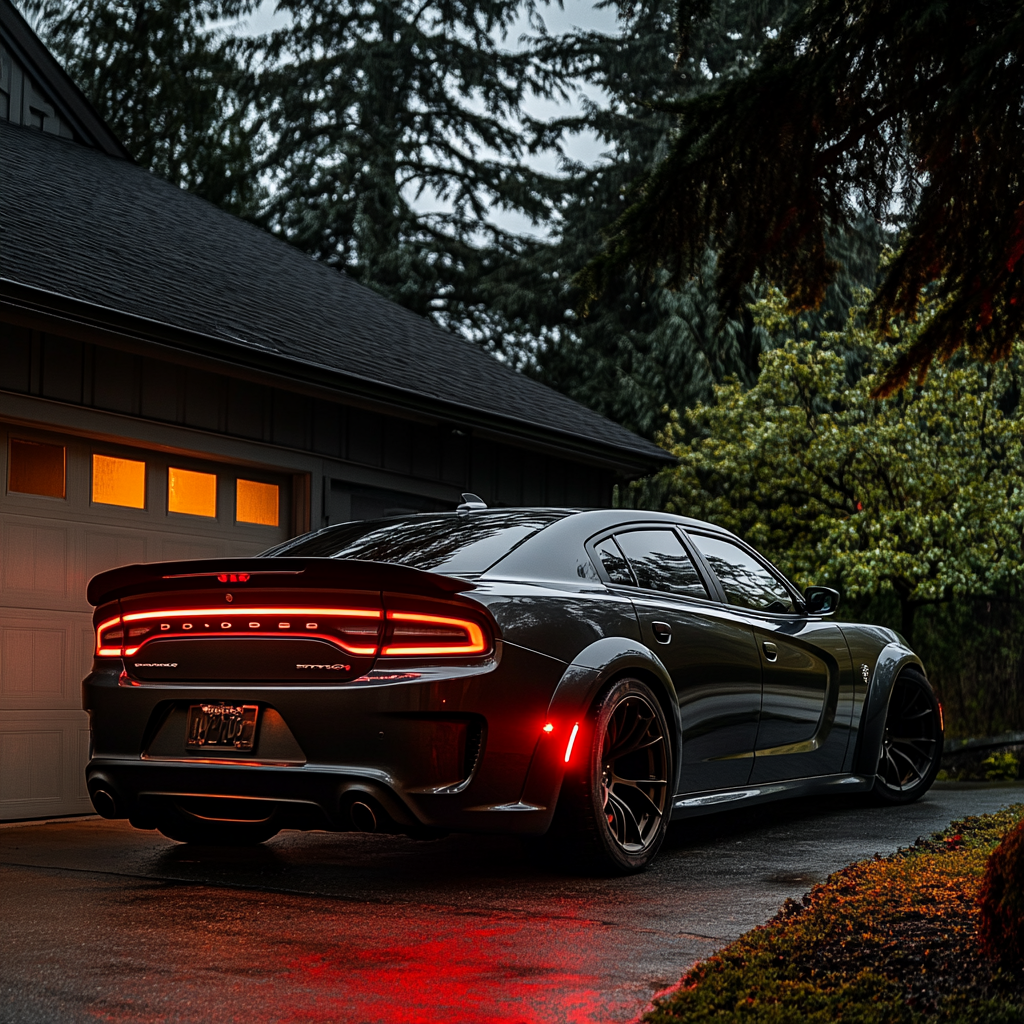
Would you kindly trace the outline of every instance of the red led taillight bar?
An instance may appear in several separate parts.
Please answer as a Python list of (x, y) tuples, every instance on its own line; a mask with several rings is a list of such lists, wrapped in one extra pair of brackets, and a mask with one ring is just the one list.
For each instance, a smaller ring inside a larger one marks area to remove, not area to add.
[(187, 638), (219, 636), (289, 636), (324, 640), (355, 656), (373, 656), (377, 654), (379, 626), (384, 614), (378, 609), (348, 609), (273, 606), (236, 609), (206, 608), (162, 610), (129, 613), (112, 618), (98, 625), (96, 655), (100, 657), (133, 657), (148, 641), (160, 638)]
[(134, 612), (108, 619), (97, 626), (96, 657), (132, 657), (150, 641), (160, 638), (188, 638), (222, 636), (291, 637), (328, 641), (352, 656), (373, 657), (379, 653), (385, 656), (449, 657), (482, 655), (490, 651), (493, 641), (483, 626), (469, 619), (413, 612), (387, 611), (387, 633), (382, 647), (378, 647), (380, 628), (385, 613), (376, 609), (347, 609), (273, 606), (241, 608), (199, 608)]

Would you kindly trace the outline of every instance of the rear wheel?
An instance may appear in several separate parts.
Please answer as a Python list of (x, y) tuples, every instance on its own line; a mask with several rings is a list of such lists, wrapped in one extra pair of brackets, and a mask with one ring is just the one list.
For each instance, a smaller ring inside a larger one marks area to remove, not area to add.
[(919, 799), (930, 788), (940, 767), (943, 743), (939, 705), (929, 682), (920, 670), (908, 667), (898, 676), (891, 693), (877, 767), (873, 795), (878, 802), (889, 804), (907, 804)]
[(664, 711), (651, 689), (640, 680), (625, 678), (614, 682), (592, 707), (582, 749), (578, 746), (574, 765), (566, 775), (555, 832), (575, 866), (626, 874), (642, 870), (652, 862), (664, 839), (671, 811), (672, 757), (670, 734)]
[(277, 819), (276, 805), (260, 801), (220, 800), (213, 798), (191, 798), (184, 801), (168, 801), (155, 816), (156, 828), (165, 836), (175, 841), (197, 845), (216, 846), (250, 846), (259, 844), (271, 838), (280, 831)]

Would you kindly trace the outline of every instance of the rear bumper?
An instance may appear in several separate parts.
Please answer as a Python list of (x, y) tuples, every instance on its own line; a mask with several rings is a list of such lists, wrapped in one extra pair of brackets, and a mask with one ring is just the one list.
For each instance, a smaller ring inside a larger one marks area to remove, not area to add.
[(382, 830), (415, 833), (428, 829), (447, 831), (542, 834), (550, 824), (552, 808), (520, 805), (516, 798), (503, 805), (467, 806), (467, 799), (404, 793), (392, 781), (355, 768), (343, 769), (332, 766), (275, 767), (133, 762), (95, 758), (88, 764), (87, 775), (90, 794), (101, 790), (114, 796), (117, 817), (126, 817), (142, 827), (152, 827), (164, 801), (186, 801), (200, 796), (275, 803), (280, 827), (349, 831), (354, 828), (349, 808), (356, 800), (366, 800), (387, 814), (381, 821)]
[[(367, 796), (386, 813), (385, 828), (414, 832), (429, 828), (447, 831), (538, 834), (548, 830), (561, 777), (541, 787), (548, 797), (528, 805), (520, 802), (532, 770), (551, 758), (535, 758), (549, 704), (565, 666), (558, 661), (506, 644), (498, 657), (461, 669), (420, 666), (399, 679), (376, 676), (358, 685), (318, 686), (258, 683), (194, 685), (134, 684), (122, 675), (120, 662), (104, 659), (84, 681), (84, 703), (92, 725), (92, 757), (86, 769), (88, 789), (101, 813), (151, 824), (161, 801), (203, 796), (274, 802), (283, 827), (351, 830), (350, 805)], [(261, 730), (252, 754), (206, 759), (185, 751), (184, 734), (188, 706), (202, 702), (255, 703), (261, 707)], [(112, 797), (95, 800), (98, 790)]]

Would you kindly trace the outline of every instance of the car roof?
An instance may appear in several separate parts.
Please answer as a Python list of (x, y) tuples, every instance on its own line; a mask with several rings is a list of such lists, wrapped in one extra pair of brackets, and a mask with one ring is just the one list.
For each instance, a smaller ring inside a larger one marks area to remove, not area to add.
[[(505, 579), (578, 581), (589, 571), (590, 561), (584, 546), (587, 540), (601, 532), (627, 526), (643, 524), (679, 526), (715, 533), (728, 538), (736, 538), (731, 532), (707, 522), (670, 513), (635, 509), (573, 509), (564, 517), (543, 528), (521, 543), (484, 573), (484, 578)], [(480, 515), (490, 510), (477, 510), (469, 514)]]

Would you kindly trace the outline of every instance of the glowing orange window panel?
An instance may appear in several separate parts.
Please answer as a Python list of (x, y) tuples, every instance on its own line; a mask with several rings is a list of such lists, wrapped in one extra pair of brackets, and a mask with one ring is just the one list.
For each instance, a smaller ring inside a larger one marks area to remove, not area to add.
[(11, 439), (9, 453), (8, 480), (8, 490), (12, 492), (65, 498), (66, 459), (65, 446)]
[(238, 479), (236, 483), (236, 521), (275, 527), (279, 525), (279, 489), (278, 485)]
[(117, 458), (93, 454), (92, 501), (95, 503), (142, 509), (145, 505), (146, 463), (142, 461)]
[(216, 518), (217, 510), (217, 478), (216, 474), (191, 471), (171, 466), (168, 471), (168, 511), (212, 518)]

